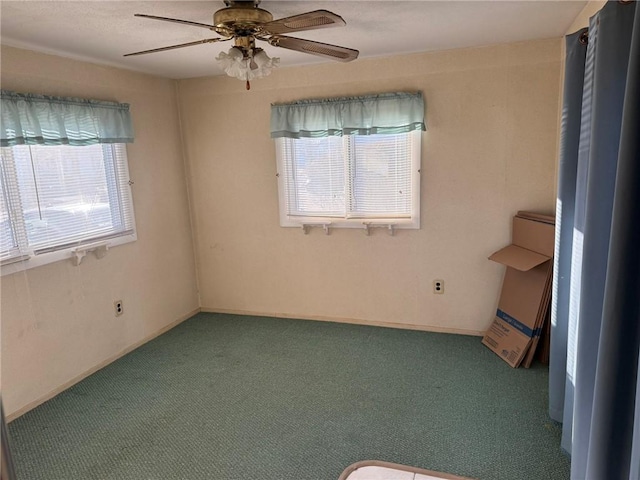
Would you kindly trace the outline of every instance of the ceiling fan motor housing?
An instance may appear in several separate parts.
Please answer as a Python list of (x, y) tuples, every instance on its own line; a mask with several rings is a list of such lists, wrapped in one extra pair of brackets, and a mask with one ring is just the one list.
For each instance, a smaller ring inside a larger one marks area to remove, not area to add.
[(221, 35), (229, 37), (236, 36), (249, 36), (257, 34), (262, 24), (273, 21), (273, 17), (271, 13), (256, 6), (259, 2), (249, 1), (236, 1), (229, 2), (229, 6), (214, 13), (213, 22), (216, 32)]

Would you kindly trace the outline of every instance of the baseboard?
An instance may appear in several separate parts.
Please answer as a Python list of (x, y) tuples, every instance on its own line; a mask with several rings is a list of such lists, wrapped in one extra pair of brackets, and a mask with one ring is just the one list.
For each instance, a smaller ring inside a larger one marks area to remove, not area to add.
[(79, 382), (139, 347), (146, 343), (163, 334), (201, 311), (202, 309), (198, 308), (180, 317), (151, 335), (127, 347), (118, 353), (110, 357), (84, 372), (80, 374), (56, 388), (39, 398), (33, 401), (13, 412), (7, 415), (7, 423), (12, 421), (49, 400)]
[(209, 307), (202, 307), (200, 311), (210, 313), (216, 313), (257, 316), (287, 318), (352, 324), (413, 330), (474, 336), (483, 336), (485, 332), (481, 331), (453, 328), (429, 325), (421, 325), (402, 323), (371, 321), (370, 320), (340, 317), (333, 317), (313, 315), (282, 313), (265, 312), (215, 308)]

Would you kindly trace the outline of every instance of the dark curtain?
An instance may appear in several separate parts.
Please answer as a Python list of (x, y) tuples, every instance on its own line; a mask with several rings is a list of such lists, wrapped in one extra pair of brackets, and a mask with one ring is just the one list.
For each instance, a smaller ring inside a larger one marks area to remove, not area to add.
[(640, 11), (635, 2), (611, 2), (591, 19), (589, 28), (567, 37), (567, 50), (558, 192), (556, 246), (550, 375), (550, 416), (563, 423), (562, 445), (572, 456), (572, 480), (585, 479), (640, 480), (640, 395), (638, 388), (640, 333), (640, 136)]

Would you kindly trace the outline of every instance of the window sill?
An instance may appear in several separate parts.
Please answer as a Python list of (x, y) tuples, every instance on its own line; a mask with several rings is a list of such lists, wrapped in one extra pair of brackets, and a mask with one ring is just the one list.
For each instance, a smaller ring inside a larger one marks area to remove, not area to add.
[(103, 258), (111, 248), (138, 240), (137, 239), (137, 233), (130, 234), (102, 241), (92, 242), (55, 251), (35, 255), (20, 257), (15, 262), (3, 264), (0, 269), (0, 276), (4, 276), (53, 263), (66, 260), (77, 266), (81, 263), (83, 257), (88, 253), (93, 252), (98, 259)]
[(301, 228), (304, 234), (308, 234), (312, 228), (317, 228), (322, 229), (326, 235), (329, 235), (332, 229), (361, 229), (368, 237), (374, 229), (379, 230), (386, 230), (390, 235), (394, 235), (396, 230), (405, 229), (412, 229), (416, 230), (420, 229), (420, 225), (419, 220), (403, 219), (378, 219), (374, 220), (358, 219), (336, 219), (326, 218), (290, 219), (281, 219), (280, 227), (286, 227)]

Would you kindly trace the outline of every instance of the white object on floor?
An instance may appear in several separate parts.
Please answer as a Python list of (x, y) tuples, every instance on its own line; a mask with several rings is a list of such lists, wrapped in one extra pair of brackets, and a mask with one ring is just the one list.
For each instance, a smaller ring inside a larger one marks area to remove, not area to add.
[(366, 466), (353, 471), (345, 480), (439, 480), (438, 477), (410, 472), (398, 470), (392, 468), (376, 466)]
[(344, 470), (338, 480), (472, 480), (462, 477), (445, 473), (431, 471), (409, 466), (374, 460), (356, 462)]

